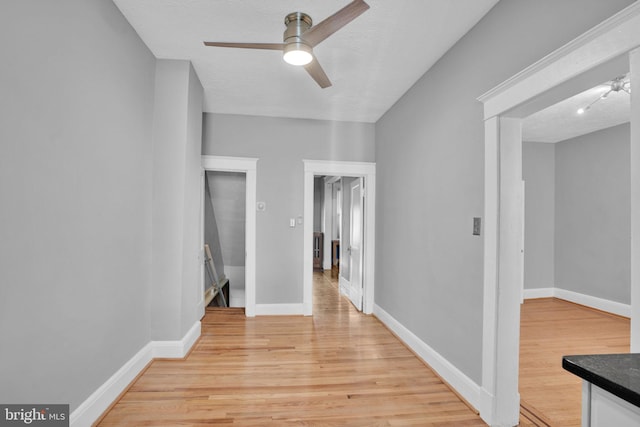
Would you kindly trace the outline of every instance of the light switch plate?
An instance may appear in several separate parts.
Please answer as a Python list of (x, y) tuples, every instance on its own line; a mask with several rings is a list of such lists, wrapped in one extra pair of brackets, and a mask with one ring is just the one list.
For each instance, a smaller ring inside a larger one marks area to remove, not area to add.
[(289, 226), (292, 228), (294, 228), (296, 226), (296, 222), (295, 218), (290, 218)]
[(481, 233), (481, 218), (479, 217), (474, 217), (473, 220), (473, 235), (475, 235), (479, 236)]

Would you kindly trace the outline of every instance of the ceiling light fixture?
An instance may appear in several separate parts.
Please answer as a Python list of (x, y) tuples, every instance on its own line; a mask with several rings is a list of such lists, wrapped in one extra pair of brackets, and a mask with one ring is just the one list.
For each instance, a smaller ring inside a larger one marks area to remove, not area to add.
[(608, 97), (612, 92), (618, 92), (623, 91), (631, 95), (630, 80), (625, 80), (627, 76), (620, 76), (612, 80), (610, 84), (610, 89), (597, 98), (585, 107), (581, 108), (577, 110), (577, 114), (582, 115), (588, 110), (597, 102)]
[(284, 33), (284, 51), (283, 58), (287, 63), (298, 66), (306, 65), (312, 61), (313, 57), (311, 47), (306, 44), (302, 38), (302, 34), (312, 26), (312, 20), (307, 14), (299, 12), (295, 12), (286, 16), (284, 23), (287, 28)]
[(284, 49), (283, 60), (291, 65), (300, 66), (306, 65), (311, 62), (313, 58), (310, 47), (302, 43), (298, 42), (294, 42), (286, 45)]

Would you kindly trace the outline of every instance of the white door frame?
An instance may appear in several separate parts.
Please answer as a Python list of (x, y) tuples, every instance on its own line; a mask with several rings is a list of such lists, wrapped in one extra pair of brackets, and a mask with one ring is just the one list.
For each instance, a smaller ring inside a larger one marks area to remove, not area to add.
[[(541, 108), (540, 104), (552, 89), (569, 91), (571, 82), (640, 46), (640, 2), (636, 2), (579, 37), (480, 97), (484, 105), (485, 133), (485, 195), (483, 339), (482, 385), (480, 416), (491, 426), (512, 426), (518, 423), (519, 405), (518, 384), (519, 330), (520, 290), (517, 284), (521, 277), (522, 265), (519, 261), (521, 209), (518, 202), (522, 168), (520, 118)], [(640, 103), (632, 96), (631, 147), (631, 311), (631, 351), (640, 351), (640, 265), (637, 261), (640, 253)], [(630, 54), (632, 84), (640, 88), (640, 49)]]
[[(246, 253), (245, 264), (245, 316), (254, 318), (256, 306), (256, 227), (257, 173), (257, 159), (253, 158), (212, 156), (206, 155), (201, 156), (202, 167), (204, 171), (238, 172), (246, 174), (246, 211), (245, 234), (245, 249)], [(199, 234), (204, 235), (204, 230), (202, 227)], [(204, 281), (201, 288), (204, 289)], [(201, 279), (204, 280), (204, 274)], [(204, 203), (202, 207), (204, 210)], [(202, 215), (204, 218), (204, 211)]]
[(367, 162), (354, 162), (303, 160), (304, 166), (304, 208), (303, 269), (303, 315), (312, 315), (313, 305), (313, 261), (312, 257), (313, 235), (314, 191), (314, 175), (327, 175), (353, 177), (364, 177), (365, 202), (364, 213), (364, 267), (362, 272), (363, 276), (363, 312), (369, 314), (373, 312), (374, 300), (375, 266), (375, 186), (376, 164)]

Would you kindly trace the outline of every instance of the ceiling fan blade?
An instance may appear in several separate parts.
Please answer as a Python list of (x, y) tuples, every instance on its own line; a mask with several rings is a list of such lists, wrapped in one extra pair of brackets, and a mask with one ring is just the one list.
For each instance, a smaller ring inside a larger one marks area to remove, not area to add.
[(202, 42), (207, 46), (219, 47), (238, 48), (256, 49), (277, 50), (284, 50), (284, 43), (244, 43), (222, 42)]
[(364, 1), (362, 0), (354, 0), (349, 4), (321, 22), (313, 26), (301, 36), (312, 48), (346, 25), (363, 13), (371, 7)]
[(318, 84), (322, 89), (332, 86), (331, 82), (326, 74), (315, 57), (309, 64), (303, 66), (309, 74)]

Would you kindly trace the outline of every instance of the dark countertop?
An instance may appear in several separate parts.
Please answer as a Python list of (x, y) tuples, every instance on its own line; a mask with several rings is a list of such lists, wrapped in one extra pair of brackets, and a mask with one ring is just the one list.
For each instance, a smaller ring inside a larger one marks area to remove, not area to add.
[(602, 355), (576, 355), (563, 357), (562, 365), (564, 369), (599, 387), (636, 406), (640, 407), (640, 354), (604, 354)]

